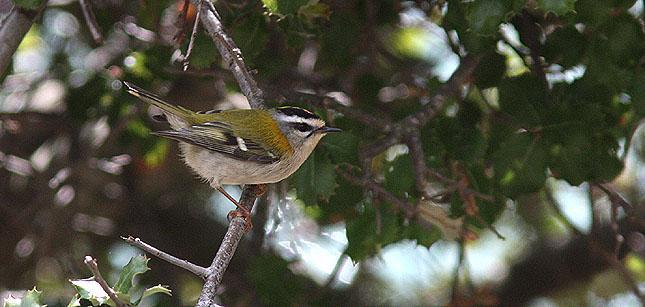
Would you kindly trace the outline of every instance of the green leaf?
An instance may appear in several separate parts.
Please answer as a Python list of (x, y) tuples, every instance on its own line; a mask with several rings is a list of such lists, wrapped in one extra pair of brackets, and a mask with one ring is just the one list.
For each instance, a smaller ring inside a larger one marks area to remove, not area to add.
[[(366, 201), (362, 204), (363, 208), (363, 212), (357, 218), (347, 221), (346, 232), (348, 243), (346, 253), (355, 263), (377, 253), (385, 246), (401, 239), (400, 234), (400, 228), (397, 215), (385, 208), (390, 206), (383, 202), (378, 209), (372, 204)], [(377, 229), (376, 210), (380, 211), (380, 229)]]
[(26, 9), (35, 9), (39, 8), (44, 1), (45, 0), (14, 0), (14, 2), (18, 7)]
[(500, 25), (504, 19), (507, 13), (507, 9), (505, 3), (499, 0), (480, 0), (469, 3), (466, 17), (472, 29), (477, 33), (481, 35), (493, 35), (497, 33)]
[(475, 84), (482, 89), (497, 86), (506, 71), (506, 57), (495, 52), (490, 52), (485, 55), (480, 62), (480, 63), (476, 68), (474, 73), (475, 79)]
[(124, 293), (128, 293), (133, 286), (133, 281), (136, 275), (138, 275), (150, 270), (147, 264), (150, 259), (143, 255), (138, 255), (131, 258), (127, 265), (123, 268), (116, 283), (113, 288), (117, 292)]
[(157, 285), (152, 287), (145, 289), (141, 297), (133, 304), (138, 305), (139, 305), (142, 300), (148, 297), (158, 293), (164, 294), (170, 296), (172, 296), (171, 290), (166, 286), (161, 285)]
[(329, 199), (327, 203), (320, 204), (321, 213), (319, 220), (326, 223), (335, 223), (339, 221), (344, 220), (353, 213), (357, 204), (362, 201), (364, 197), (363, 190), (360, 188), (351, 184), (340, 175), (338, 178), (338, 186), (333, 195)]
[(211, 38), (206, 34), (200, 31), (196, 37), (194, 41), (194, 47), (190, 59), (189, 63), (191, 67), (199, 69), (206, 69), (211, 67), (218, 59), (217, 55), (217, 51), (213, 42)]
[(417, 244), (427, 247), (429, 247), (437, 241), (443, 237), (441, 232), (439, 228), (433, 227), (432, 230), (428, 230), (416, 223), (413, 223), (406, 227), (402, 231), (402, 235), (404, 238), (416, 241)]
[(42, 304), (41, 299), (42, 291), (38, 291), (35, 287), (33, 289), (25, 292), (23, 298), (13, 298), (9, 297), (4, 299), (4, 306), (9, 307), (34, 307), (47, 306)]
[(275, 14), (282, 17), (289, 15), (295, 15), (301, 7), (308, 4), (309, 0), (261, 0), (267, 10), (272, 14)]
[(108, 294), (105, 292), (98, 282), (95, 281), (93, 277), (90, 278), (74, 280), (70, 280), (78, 295), (80, 299), (86, 299), (92, 302), (93, 304), (100, 305), (108, 302), (109, 298)]
[(546, 12), (552, 12), (559, 16), (564, 15), (570, 12), (574, 11), (575, 5), (576, 0), (538, 0), (537, 3), (538, 8), (539, 8)]
[(588, 42), (584, 35), (577, 30), (572, 24), (568, 26), (557, 29), (547, 37), (543, 52), (544, 57), (548, 63), (557, 63), (561, 65), (566, 69), (581, 63), (586, 50), (587, 50)]
[(494, 155), (494, 163), (495, 177), (501, 190), (506, 196), (513, 197), (523, 193), (529, 193), (537, 191), (542, 188), (546, 179), (547, 156), (545, 148), (540, 140), (527, 133), (520, 133), (512, 136), (508, 139)]
[[(290, 263), (277, 255), (262, 253), (253, 257), (248, 269), (247, 274), (252, 282), (257, 293), (264, 306), (296, 306), (309, 305), (302, 302), (305, 298), (298, 295), (306, 292), (307, 286), (312, 286), (309, 279), (299, 275), (294, 274), (289, 268)], [(307, 297), (309, 304), (312, 297)]]
[(359, 138), (355, 135), (347, 131), (343, 131), (342, 133), (330, 134), (324, 137), (321, 144), (329, 154), (330, 158), (336, 164), (347, 163), (355, 165), (358, 165), (358, 148)]
[(316, 205), (320, 199), (327, 201), (337, 187), (336, 180), (335, 164), (334, 166), (328, 156), (320, 150), (315, 150), (293, 176), (293, 178), (298, 198), (302, 200), (307, 205)]
[(320, 18), (324, 19), (328, 21), (331, 15), (331, 10), (328, 4), (321, 3), (317, 0), (310, 0), (307, 5), (301, 6), (298, 10), (298, 16), (304, 19), (308, 22), (312, 23), (316, 19)]
[(81, 299), (79, 295), (77, 294), (75, 294), (68, 304), (67, 307), (80, 307), (81, 305)]
[(385, 175), (385, 181), (384, 185), (387, 190), (400, 197), (405, 198), (416, 192), (415, 185), (414, 166), (411, 158), (409, 154), (405, 154), (399, 156), (391, 162), (386, 164), (384, 169)]
[(544, 89), (540, 86), (541, 82), (533, 74), (527, 73), (520, 76), (512, 78), (507, 78), (502, 80), (499, 85), (499, 93), (500, 109), (504, 112), (514, 117), (517, 122), (523, 126), (534, 126), (541, 123), (541, 117), (539, 111), (546, 100), (546, 94)]

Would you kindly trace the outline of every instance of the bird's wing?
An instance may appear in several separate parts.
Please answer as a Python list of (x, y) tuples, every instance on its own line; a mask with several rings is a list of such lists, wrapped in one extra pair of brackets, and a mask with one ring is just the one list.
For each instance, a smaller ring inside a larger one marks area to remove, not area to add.
[(181, 141), (210, 150), (224, 154), (236, 159), (268, 164), (273, 163), (279, 160), (279, 154), (259, 144), (241, 136), (233, 131), (230, 125), (222, 122), (213, 121), (174, 130), (169, 130), (153, 132), (153, 134)]

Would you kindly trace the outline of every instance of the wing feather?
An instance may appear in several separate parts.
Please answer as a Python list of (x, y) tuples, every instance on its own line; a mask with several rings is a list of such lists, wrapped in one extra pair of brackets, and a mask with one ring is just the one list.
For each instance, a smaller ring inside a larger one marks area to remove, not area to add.
[(234, 132), (230, 125), (222, 122), (213, 121), (174, 130), (156, 131), (153, 134), (184, 142), (210, 150), (224, 154), (236, 159), (268, 164), (273, 163), (279, 160), (278, 155), (267, 148), (259, 144), (241, 136)]

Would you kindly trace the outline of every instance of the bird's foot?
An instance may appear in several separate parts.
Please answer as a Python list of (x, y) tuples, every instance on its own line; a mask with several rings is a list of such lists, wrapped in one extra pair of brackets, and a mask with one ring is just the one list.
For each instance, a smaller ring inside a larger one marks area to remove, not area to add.
[(238, 209), (230, 211), (227, 216), (229, 221), (229, 223), (233, 219), (237, 217), (239, 217), (243, 218), (245, 227), (245, 233), (248, 233), (253, 227), (251, 219), (251, 212), (248, 210), (240, 206)]

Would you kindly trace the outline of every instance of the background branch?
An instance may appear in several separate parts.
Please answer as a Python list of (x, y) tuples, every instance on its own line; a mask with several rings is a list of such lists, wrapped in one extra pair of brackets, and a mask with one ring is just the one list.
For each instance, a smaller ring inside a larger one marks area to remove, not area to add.
[[(246, 96), (251, 107), (255, 109), (260, 109), (265, 108), (263, 95), (263, 91), (258, 87), (256, 82), (247, 68), (245, 64), (240, 50), (231, 38), (225, 32), (221, 21), (217, 12), (210, 2), (211, 1), (205, 1), (210, 5), (202, 6), (200, 19), (204, 27), (211, 37), (221, 56), (228, 64), (231, 71), (240, 87), (242, 93)], [(190, 0), (194, 5), (198, 5), (201, 0)]]
[(133, 246), (143, 250), (148, 253), (154, 256), (172, 264), (179, 267), (183, 268), (200, 277), (205, 280), (210, 272), (205, 268), (192, 263), (186, 260), (178, 258), (160, 250), (144, 242), (138, 238), (135, 238), (131, 236), (126, 237), (121, 237), (125, 242)]
[(14, 4), (10, 1), (13, 5), (9, 7), (7, 2), (3, 3), (4, 5), (0, 7), (0, 15), (6, 15), (0, 22), (0, 50), (0, 75), (4, 75), (6, 69), (11, 61), (15, 52), (23, 38), (30, 28), (35, 19), (39, 17), (44, 9), (47, 1), (42, 1), (42, 4), (38, 8), (33, 10), (22, 8)]
[(92, 272), (94, 276), (94, 280), (95, 280), (118, 307), (126, 307), (127, 304), (120, 300), (117, 296), (115, 292), (108, 284), (99, 271), (97, 261), (91, 256), (85, 256), (84, 262)]

